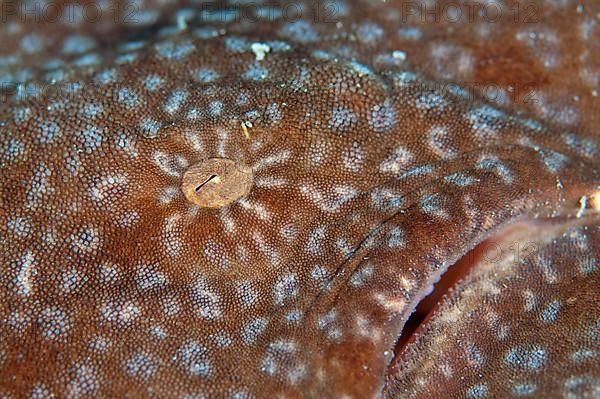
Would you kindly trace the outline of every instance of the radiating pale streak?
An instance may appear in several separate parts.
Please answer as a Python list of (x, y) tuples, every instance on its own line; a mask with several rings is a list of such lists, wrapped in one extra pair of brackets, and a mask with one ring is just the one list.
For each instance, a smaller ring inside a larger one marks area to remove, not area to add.
[(256, 172), (262, 169), (270, 166), (276, 164), (286, 161), (290, 158), (291, 154), (290, 150), (285, 150), (280, 152), (263, 158), (258, 161), (252, 166), (252, 171)]

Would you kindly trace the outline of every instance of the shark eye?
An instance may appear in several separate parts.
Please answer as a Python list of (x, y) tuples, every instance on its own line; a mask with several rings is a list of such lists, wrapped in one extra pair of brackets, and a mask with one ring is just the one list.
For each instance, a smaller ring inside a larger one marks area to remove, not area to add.
[(229, 159), (219, 158), (211, 158), (193, 165), (184, 173), (181, 184), (181, 189), (188, 201), (206, 208), (219, 208), (227, 205), (248, 194), (252, 186), (253, 180), (253, 174), (250, 168), (238, 162)]

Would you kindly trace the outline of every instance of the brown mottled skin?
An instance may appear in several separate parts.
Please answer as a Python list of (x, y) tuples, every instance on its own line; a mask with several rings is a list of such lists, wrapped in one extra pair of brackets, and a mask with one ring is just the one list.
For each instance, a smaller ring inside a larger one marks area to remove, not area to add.
[[(7, 397), (105, 397), (248, 398), (283, 397), (368, 398), (596, 397), (600, 394), (599, 221), (600, 196), (598, 86), (600, 79), (600, 11), (594, 3), (563, 2), (497, 3), (502, 15), (493, 21), (476, 13), (449, 20), (444, 1), (426, 15), (400, 2), (360, 1), (255, 5), (140, 2), (134, 21), (125, 18), (123, 5), (105, 10), (94, 21), (48, 21), (10, 12), (0, 30), (0, 276), (0, 393)], [(224, 158), (251, 170), (252, 186), (247, 194), (219, 207), (201, 207), (185, 198), (184, 173), (211, 158)], [(407, 319), (445, 271), (480, 243), (494, 236), (496, 253), (479, 258), (442, 299), (407, 343), (395, 347)]]

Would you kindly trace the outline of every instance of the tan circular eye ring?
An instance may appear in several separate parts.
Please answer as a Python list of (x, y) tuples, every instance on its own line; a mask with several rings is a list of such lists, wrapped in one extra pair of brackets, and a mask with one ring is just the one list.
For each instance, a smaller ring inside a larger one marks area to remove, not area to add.
[(219, 208), (227, 205), (248, 194), (253, 185), (253, 174), (250, 168), (238, 162), (224, 158), (211, 158), (204, 161), (194, 164), (184, 173), (181, 185), (181, 189), (187, 200), (202, 207), (209, 208)]

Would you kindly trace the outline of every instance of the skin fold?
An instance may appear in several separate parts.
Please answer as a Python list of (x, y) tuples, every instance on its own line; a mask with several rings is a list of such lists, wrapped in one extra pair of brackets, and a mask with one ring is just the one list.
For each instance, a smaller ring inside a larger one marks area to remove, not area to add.
[[(564, 1), (486, 3), (484, 8), (447, 2), (347, 1), (324, 2), (178, 2), (52, 3), (62, 17), (50, 19), (50, 9), (39, 6), (39, 19), (28, 8), (38, 3), (1, 2), (0, 102), (0, 394), (12, 398), (147, 397), (170, 398), (396, 398), (597, 397), (600, 393), (599, 344), (600, 168), (598, 94), (600, 78), (600, 11), (595, 3)], [(489, 238), (497, 244), (474, 262), (435, 306), (408, 342), (396, 347), (406, 321), (450, 266)]]

